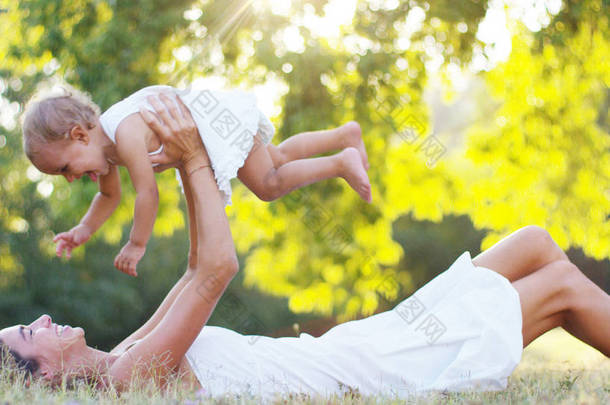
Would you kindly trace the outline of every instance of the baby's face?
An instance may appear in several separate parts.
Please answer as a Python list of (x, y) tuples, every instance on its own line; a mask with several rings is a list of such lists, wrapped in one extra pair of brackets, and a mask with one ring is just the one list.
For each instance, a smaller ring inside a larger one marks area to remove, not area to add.
[(90, 140), (74, 139), (69, 138), (59, 141), (53, 142), (45, 146), (45, 148), (39, 155), (34, 163), (39, 170), (45, 173), (53, 175), (62, 175), (70, 182), (79, 179), (83, 176), (87, 176), (93, 181), (97, 181), (99, 176), (108, 174), (110, 166), (104, 155), (102, 147), (96, 143)]

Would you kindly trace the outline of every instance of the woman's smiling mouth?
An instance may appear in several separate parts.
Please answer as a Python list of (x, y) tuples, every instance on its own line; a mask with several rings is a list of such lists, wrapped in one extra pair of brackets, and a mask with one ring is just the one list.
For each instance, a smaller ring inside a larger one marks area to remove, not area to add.
[(55, 329), (57, 336), (61, 336), (62, 335), (65, 328), (65, 326), (62, 326), (55, 324)]

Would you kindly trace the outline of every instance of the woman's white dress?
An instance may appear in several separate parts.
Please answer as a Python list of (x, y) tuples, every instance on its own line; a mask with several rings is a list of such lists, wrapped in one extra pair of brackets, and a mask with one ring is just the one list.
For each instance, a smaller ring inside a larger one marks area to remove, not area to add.
[(269, 144), (275, 132), (274, 127), (268, 119), (258, 108), (253, 94), (237, 90), (224, 91), (190, 88), (181, 90), (168, 86), (147, 86), (113, 105), (100, 116), (100, 123), (107, 136), (116, 144), (116, 131), (122, 121), (131, 114), (138, 113), (140, 107), (155, 111), (146, 99), (149, 95), (157, 95), (162, 92), (178, 94), (191, 113), (207, 151), (220, 190), (224, 198), (225, 205), (230, 205), (232, 192), (230, 180), (236, 177), (238, 169), (242, 167), (247, 157), (255, 144), (254, 136), (259, 133), (263, 144)]
[(245, 335), (220, 327), (205, 326), (186, 354), (188, 361), (206, 393), (213, 397), (229, 394), (250, 394), (271, 400), (275, 394), (300, 393), (324, 396), (352, 391), (365, 395), (381, 395), (401, 398), (432, 390), (462, 391), (466, 390), (489, 391), (504, 390), (507, 386), (507, 378), (520, 361), (522, 352), (522, 316), (518, 292), (505, 277), (489, 269), (473, 265), (470, 255), (466, 250), (452, 265), (391, 310), (362, 319), (337, 325), (318, 338), (303, 333), (298, 337), (272, 338), (263, 336)]

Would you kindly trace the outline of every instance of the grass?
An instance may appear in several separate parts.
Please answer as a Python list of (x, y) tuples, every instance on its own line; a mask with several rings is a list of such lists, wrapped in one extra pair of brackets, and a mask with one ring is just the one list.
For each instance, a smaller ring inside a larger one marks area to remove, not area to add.
[[(558, 328), (548, 332), (530, 345), (524, 352), (522, 361), (509, 379), (508, 388), (503, 392), (471, 393), (437, 393), (408, 400), (394, 400), (380, 397), (306, 398), (295, 397), (277, 401), (276, 403), (315, 404), (333, 405), (338, 404), (398, 404), (402, 403), (417, 404), (597, 404), (610, 403), (610, 359)], [(124, 393), (119, 397), (115, 394), (106, 392), (100, 393), (84, 385), (71, 390), (63, 389), (52, 390), (38, 383), (34, 383), (27, 389), (19, 384), (11, 384), (4, 375), (0, 373), (0, 404), (59, 404), (63, 405), (92, 404), (174, 404), (178, 405), (213, 404), (259, 404), (255, 398), (230, 398), (219, 400), (204, 400), (198, 398), (197, 392), (184, 390), (175, 385), (164, 394), (153, 388), (133, 390)]]

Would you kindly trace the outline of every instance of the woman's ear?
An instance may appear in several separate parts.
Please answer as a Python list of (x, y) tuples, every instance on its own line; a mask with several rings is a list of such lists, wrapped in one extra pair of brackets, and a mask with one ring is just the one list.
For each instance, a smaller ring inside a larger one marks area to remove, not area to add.
[(40, 365), (40, 367), (38, 371), (40, 377), (44, 380), (48, 382), (53, 382), (55, 374), (55, 373), (51, 368), (46, 361), (42, 362), (41, 360)]
[(41, 367), (40, 372), (40, 376), (45, 380), (49, 380), (50, 378), (50, 374), (48, 369)]
[(69, 137), (71, 140), (83, 142), (86, 146), (88, 144), (90, 139), (89, 134), (89, 132), (78, 124), (77, 123), (69, 132)]

